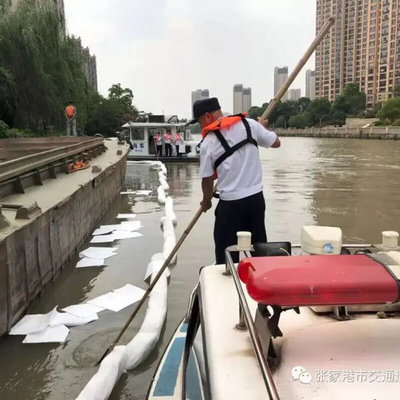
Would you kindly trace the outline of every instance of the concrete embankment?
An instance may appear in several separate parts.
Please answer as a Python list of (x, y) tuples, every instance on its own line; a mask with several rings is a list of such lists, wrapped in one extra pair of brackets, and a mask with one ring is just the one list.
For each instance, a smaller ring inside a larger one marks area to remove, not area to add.
[(328, 127), (326, 128), (317, 128), (295, 129), (276, 129), (277, 134), (282, 137), (302, 137), (325, 138), (336, 138), (359, 139), (400, 140), (400, 127), (377, 127), (359, 128), (337, 127)]
[(0, 200), (2, 204), (23, 206), (37, 203), (38, 209), (33, 209), (29, 219), (16, 219), (18, 207), (2, 207), (2, 218), (9, 222), (9, 226), (0, 229), (0, 336), (8, 331), (25, 312), (29, 305), (41, 291), (47, 283), (55, 279), (63, 267), (91, 232), (98, 221), (119, 193), (124, 183), (128, 146), (119, 144), (114, 141), (106, 141), (107, 152), (91, 160), (91, 165), (100, 167), (94, 173), (91, 168), (72, 173), (57, 175), (57, 179), (46, 180), (42, 186), (32, 186), (26, 189), (24, 193), (11, 195)]

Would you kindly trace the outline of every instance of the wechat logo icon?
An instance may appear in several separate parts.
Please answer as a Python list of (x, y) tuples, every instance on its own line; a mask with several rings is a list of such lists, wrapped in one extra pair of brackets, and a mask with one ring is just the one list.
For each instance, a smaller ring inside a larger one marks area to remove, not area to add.
[(293, 368), (291, 372), (293, 379), (293, 380), (297, 381), (297, 380), (301, 382), (303, 384), (310, 384), (312, 381), (312, 377), (310, 373), (306, 371), (307, 370), (303, 367), (301, 366), (297, 366)]

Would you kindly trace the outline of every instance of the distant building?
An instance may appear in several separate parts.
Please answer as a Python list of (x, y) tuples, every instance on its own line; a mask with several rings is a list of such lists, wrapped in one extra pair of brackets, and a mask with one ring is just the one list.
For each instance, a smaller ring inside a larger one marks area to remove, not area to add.
[(248, 112), (252, 105), (252, 92), (251, 88), (244, 88), (242, 84), (235, 84), (233, 88), (233, 114), (246, 113)]
[(192, 107), (194, 103), (199, 100), (208, 99), (209, 97), (209, 90), (207, 89), (201, 90), (203, 89), (197, 89), (196, 91), (192, 91), (191, 97), (192, 101)]
[(346, 84), (354, 82), (360, 84), (360, 90), (366, 94), (367, 108), (372, 109), (378, 104), (393, 96), (395, 87), (400, 81), (400, 4), (398, 0), (359, 0), (355, 1), (337, 0), (316, 0), (317, 9), (316, 18), (316, 31), (320, 30), (327, 19), (332, 15), (336, 18), (334, 25), (316, 51), (316, 98), (326, 97), (332, 102), (342, 92)]
[(314, 100), (315, 98), (315, 71), (309, 70), (307, 70), (306, 73), (306, 88), (305, 97), (310, 98), (308, 99)]
[[(288, 67), (286, 66), (281, 68), (279, 67), (275, 67), (274, 74), (274, 96), (276, 96), (281, 88), (288, 78)], [(286, 101), (288, 99), (288, 95), (286, 92), (282, 99), (282, 101)]]
[(243, 95), (242, 99), (243, 103), (242, 111), (245, 113), (247, 113), (250, 109), (252, 106), (252, 92), (251, 88), (244, 88), (243, 91)]
[(295, 101), (300, 99), (301, 97), (301, 89), (290, 89), (288, 93), (288, 100), (293, 100)]
[(241, 84), (235, 84), (233, 88), (233, 114), (238, 114), (242, 112), (243, 108), (243, 85)]
[(83, 71), (86, 77), (88, 82), (93, 89), (97, 91), (98, 90), (97, 75), (97, 69), (96, 56), (90, 54), (89, 47), (83, 48), (80, 38), (73, 38), (75, 43), (76, 49), (81, 60), (83, 65)]

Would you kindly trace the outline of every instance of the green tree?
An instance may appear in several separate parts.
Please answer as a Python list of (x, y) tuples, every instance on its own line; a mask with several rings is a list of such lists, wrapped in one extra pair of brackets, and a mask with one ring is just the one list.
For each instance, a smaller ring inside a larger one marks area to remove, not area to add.
[(395, 97), (386, 101), (381, 108), (377, 114), (377, 118), (379, 118), (381, 123), (387, 124), (391, 124), (398, 119), (400, 119), (400, 97)]
[(343, 113), (347, 116), (357, 116), (364, 112), (366, 108), (366, 97), (365, 93), (361, 92), (357, 83), (350, 83), (345, 86), (341, 95), (337, 97), (332, 106), (333, 111), (338, 111)]
[(1, 8), (0, 21), (0, 119), (4, 118), (11, 127), (23, 129), (29, 128), (37, 132), (46, 132), (49, 125), (60, 130), (65, 130), (65, 119), (64, 110), (67, 103), (71, 100), (75, 102), (78, 112), (78, 125), (84, 126), (93, 97), (95, 93), (88, 83), (84, 73), (82, 58), (76, 40), (64, 36), (60, 30), (58, 13), (52, 0), (42, 0), (33, 7), (31, 0), (20, 0), (16, 9), (11, 12), (6, 8)]
[(289, 122), (289, 126), (294, 128), (303, 129), (310, 125), (311, 123), (312, 118), (311, 114), (307, 111), (304, 112), (290, 117)]
[(311, 123), (322, 127), (322, 123), (329, 120), (331, 112), (331, 104), (328, 99), (324, 98), (319, 98), (312, 101), (306, 110), (310, 113), (311, 119)]
[(286, 128), (287, 126), (286, 120), (284, 116), (280, 115), (276, 120), (274, 124), (277, 128)]
[(90, 117), (85, 128), (88, 134), (92, 135), (98, 133), (108, 136), (115, 135), (116, 131), (120, 130), (121, 126), (127, 122), (136, 120), (138, 114), (137, 109), (132, 105), (133, 95), (132, 90), (127, 88), (123, 89), (120, 84), (114, 84), (109, 90), (109, 97), (106, 99), (99, 95), (98, 95), (93, 104), (93, 109), (91, 109)]

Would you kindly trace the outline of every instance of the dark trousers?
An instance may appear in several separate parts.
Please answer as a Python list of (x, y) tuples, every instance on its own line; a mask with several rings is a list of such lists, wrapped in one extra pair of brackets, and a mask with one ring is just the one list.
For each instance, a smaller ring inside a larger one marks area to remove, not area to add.
[[(239, 200), (229, 201), (220, 200), (215, 211), (214, 240), (215, 244), (216, 264), (225, 264), (225, 249), (230, 246), (237, 244), (237, 231), (247, 231), (252, 233), (252, 243), (262, 242), (266, 242), (267, 238), (265, 226), (265, 200), (262, 192)], [(234, 253), (232, 254), (234, 262), (238, 262), (238, 255)]]
[(182, 155), (182, 153), (179, 153), (179, 145), (174, 146), (176, 147), (176, 152), (178, 157), (181, 157)]
[(157, 145), (157, 156), (160, 156), (161, 158), (162, 154), (162, 145)]
[(165, 146), (166, 155), (167, 157), (171, 157), (172, 155), (172, 144), (166, 143)]

